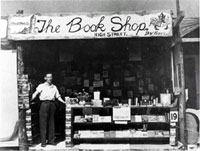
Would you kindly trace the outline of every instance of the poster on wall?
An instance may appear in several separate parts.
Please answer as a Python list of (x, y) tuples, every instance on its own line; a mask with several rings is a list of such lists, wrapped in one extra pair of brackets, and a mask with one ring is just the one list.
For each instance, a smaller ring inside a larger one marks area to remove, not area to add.
[(36, 14), (26, 15), (10, 15), (8, 25), (8, 39), (17, 40), (23, 40), (46, 39), (78, 39), (83, 38), (87, 39), (96, 38), (108, 38), (131, 37), (167, 37), (172, 36), (172, 20), (171, 11), (157, 11), (159, 12), (146, 13), (142, 12), (138, 13), (134, 12), (113, 13), (89, 14), (82, 14), (78, 15), (72, 14), (41, 15)]

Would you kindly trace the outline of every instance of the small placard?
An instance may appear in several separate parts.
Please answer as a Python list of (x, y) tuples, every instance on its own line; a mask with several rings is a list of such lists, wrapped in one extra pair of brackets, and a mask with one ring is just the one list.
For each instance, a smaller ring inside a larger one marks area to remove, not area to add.
[(113, 107), (113, 120), (116, 121), (127, 121), (131, 119), (131, 111), (130, 107)]
[(133, 90), (132, 92), (131, 90), (127, 92), (128, 99), (129, 98), (133, 98)]
[(110, 67), (110, 65), (108, 64), (104, 64), (103, 67), (103, 69), (109, 69)]
[(129, 122), (125, 121), (115, 121), (115, 124), (125, 124), (125, 125)]
[(94, 80), (98, 81), (99, 79), (100, 81), (100, 74), (96, 73), (94, 75)]
[(65, 134), (71, 134), (71, 129), (65, 129)]
[(106, 85), (110, 85), (110, 79), (105, 79), (105, 83)]
[(65, 141), (67, 142), (71, 142), (71, 137), (65, 137)]
[(63, 86), (62, 85), (59, 89), (61, 94), (65, 94), (65, 87)]
[(120, 82), (118, 81), (114, 81), (113, 84), (114, 87), (119, 87), (120, 86)]
[(103, 87), (103, 81), (94, 81), (93, 83), (93, 87)]
[(170, 122), (178, 122), (178, 111), (170, 111)]
[(134, 77), (125, 77), (124, 81), (125, 80), (127, 82), (135, 82), (136, 80), (136, 78)]
[(103, 77), (106, 78), (108, 77), (108, 71), (103, 71)]
[(178, 87), (174, 87), (174, 95), (179, 95), (180, 93), (180, 88)]
[(84, 82), (84, 87), (89, 87), (89, 80), (85, 79)]
[(77, 85), (81, 85), (81, 78), (77, 78)]
[(90, 86), (89, 88), (89, 92), (92, 93), (94, 91), (94, 87)]
[(122, 90), (118, 89), (117, 90), (113, 90), (113, 97), (121, 97), (122, 95)]
[(154, 84), (148, 84), (148, 91), (154, 91)]

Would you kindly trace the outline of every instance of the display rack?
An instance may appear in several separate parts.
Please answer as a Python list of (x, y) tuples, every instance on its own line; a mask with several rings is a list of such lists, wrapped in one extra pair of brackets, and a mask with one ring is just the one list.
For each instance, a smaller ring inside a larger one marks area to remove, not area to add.
[[(119, 143), (142, 144), (170, 144), (171, 135), (170, 128), (170, 111), (175, 109), (171, 107), (167, 107), (161, 106), (163, 107), (151, 106), (152, 107), (144, 106), (130, 106), (131, 115), (131, 119), (126, 121), (122, 121), (122, 123), (113, 120), (113, 107), (71, 107), (71, 144), (92, 143), (98, 144), (107, 143)], [(94, 121), (90, 119), (87, 121), (75, 121), (75, 117), (82, 117), (86, 116), (91, 117), (98, 114), (102, 117), (111, 117), (111, 121), (107, 120), (107, 121)], [(164, 121), (150, 121), (142, 119), (143, 117), (147, 118), (152, 115), (156, 117), (159, 116), (164, 116)], [(141, 116), (141, 121), (133, 121), (135, 115)], [(78, 133), (80, 132), (85, 133), (84, 135)], [(96, 133), (91, 136), (90, 134)], [(178, 134), (172, 134), (176, 136)]]

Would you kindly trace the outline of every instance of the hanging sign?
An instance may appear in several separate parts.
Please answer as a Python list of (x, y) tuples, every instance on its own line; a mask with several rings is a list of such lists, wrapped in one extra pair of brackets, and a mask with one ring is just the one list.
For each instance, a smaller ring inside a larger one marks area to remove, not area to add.
[(8, 38), (14, 40), (23, 40), (46, 39), (78, 39), (83, 38), (87, 39), (94, 38), (108, 38), (131, 37), (165, 37), (172, 36), (172, 19), (170, 11), (161, 11), (159, 12), (146, 14), (142, 13), (131, 13), (109, 14), (105, 14), (70, 15), (39, 15), (35, 14), (29, 15), (15, 15), (9, 16), (8, 31)]

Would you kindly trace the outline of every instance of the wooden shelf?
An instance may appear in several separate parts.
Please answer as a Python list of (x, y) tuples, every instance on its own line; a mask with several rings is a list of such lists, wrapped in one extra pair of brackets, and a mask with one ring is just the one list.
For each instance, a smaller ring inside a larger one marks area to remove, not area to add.
[(104, 125), (108, 124), (106, 125), (110, 124), (121, 125), (125, 125), (140, 124), (171, 124), (168, 122), (129, 122), (126, 124), (117, 124), (113, 122), (108, 123), (106, 122), (92, 123), (94, 122), (85, 122), (83, 123), (79, 122), (81, 123), (77, 122), (73, 122), (73, 124), (78, 125), (101, 125), (99, 124), (103, 125), (106, 124)]
[(117, 139), (115, 140), (122, 139), (164, 139), (169, 138), (169, 136), (163, 137), (165, 136), (161, 137), (101, 137), (87, 138), (72, 138), (74, 139), (78, 139), (76, 140), (83, 139), (108, 139), (106, 140), (112, 139), (110, 140)]
[(122, 143), (139, 144), (156, 144), (154, 143), (159, 144), (169, 144), (169, 137), (136, 137), (130, 138), (132, 137), (128, 138), (127, 137), (125, 138), (73, 138), (73, 142), (74, 144), (89, 143), (93, 143), (95, 144), (106, 143), (104, 144), (109, 143)]
[[(149, 108), (162, 109), (168, 109), (173, 108), (175, 107), (163, 106), (131, 106), (131, 108), (140, 108), (138, 109), (143, 108)], [(91, 107), (87, 106), (81, 106), (79, 107), (70, 107), (73, 109), (77, 109), (90, 108), (103, 108), (107, 109), (115, 107), (119, 107), (117, 106), (112, 106), (114, 107), (110, 106), (109, 106), (102, 107), (104, 106), (100, 107), (89, 106)]]

